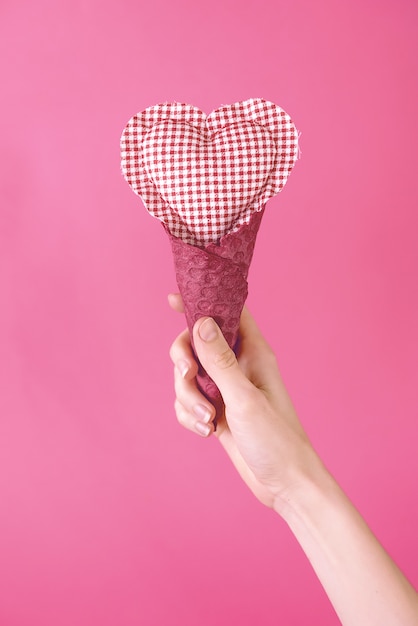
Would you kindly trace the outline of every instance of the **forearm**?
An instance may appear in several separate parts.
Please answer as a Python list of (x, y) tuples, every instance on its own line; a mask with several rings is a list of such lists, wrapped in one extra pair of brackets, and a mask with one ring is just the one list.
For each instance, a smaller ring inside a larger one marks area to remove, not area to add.
[(381, 546), (358, 512), (329, 473), (318, 463), (315, 473), (315, 480), (305, 478), (297, 490), (289, 493), (281, 503), (279, 512), (288, 524), (312, 565), (339, 617), (343, 626), (416, 626), (418, 622), (418, 595)]

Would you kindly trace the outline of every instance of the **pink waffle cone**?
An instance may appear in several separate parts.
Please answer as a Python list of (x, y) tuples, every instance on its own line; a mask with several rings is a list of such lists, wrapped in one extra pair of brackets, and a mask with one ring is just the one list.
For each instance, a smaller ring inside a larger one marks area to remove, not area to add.
[[(225, 235), (218, 244), (210, 244), (205, 247), (198, 247), (188, 244), (167, 232), (171, 242), (176, 274), (177, 283), (184, 302), (185, 314), (191, 337), (194, 324), (200, 317), (209, 316), (215, 319), (231, 348), (235, 349), (237, 344), (241, 313), (248, 294), (247, 277), (253, 254), (256, 238), (264, 210), (253, 213), (249, 222), (235, 232)], [(222, 397), (216, 385), (200, 365), (197, 380), (199, 388), (206, 397), (216, 407), (216, 420), (222, 416), (224, 407)]]

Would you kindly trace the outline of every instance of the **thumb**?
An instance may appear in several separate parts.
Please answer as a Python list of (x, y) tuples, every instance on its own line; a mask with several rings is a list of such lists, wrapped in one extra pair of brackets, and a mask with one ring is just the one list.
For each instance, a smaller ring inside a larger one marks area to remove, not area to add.
[(222, 395), (225, 404), (236, 402), (242, 396), (242, 392), (252, 386), (250, 382), (243, 373), (237, 361), (235, 354), (228, 344), (218, 326), (212, 318), (206, 317), (199, 320), (195, 323), (193, 333), (194, 347), (200, 362), (210, 377), (214, 381)]

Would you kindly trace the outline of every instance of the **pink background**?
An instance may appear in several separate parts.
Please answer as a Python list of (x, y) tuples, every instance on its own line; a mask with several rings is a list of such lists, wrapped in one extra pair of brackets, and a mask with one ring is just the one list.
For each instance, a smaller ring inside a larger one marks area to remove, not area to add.
[(417, 3), (410, 1), (255, 0), (112, 2), (93, 0), (2, 0), (0, 9), (1, 109), (0, 294), (0, 622), (1, 626), (167, 626), (334, 624), (339, 623), (308, 563), (286, 526), (247, 492), (214, 439), (206, 441), (179, 428), (174, 415), (169, 345), (185, 322), (166, 306), (166, 293), (176, 289), (169, 247), (161, 226), (148, 215), (119, 173), (119, 138), (126, 121), (137, 111), (162, 101), (179, 99), (206, 110), (254, 96), (272, 100), (288, 111), (301, 131), (302, 155), (283, 193), (268, 204), (251, 271), (249, 305), (279, 357), (284, 377), (315, 446), (395, 560), (414, 583), (418, 583), (417, 437), (418, 433), (417, 155)]

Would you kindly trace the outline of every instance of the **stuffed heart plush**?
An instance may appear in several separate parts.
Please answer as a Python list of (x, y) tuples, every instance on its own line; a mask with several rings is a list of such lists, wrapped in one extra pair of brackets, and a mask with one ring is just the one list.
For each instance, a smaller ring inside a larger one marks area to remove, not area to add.
[[(153, 106), (131, 118), (123, 132), (121, 140), (122, 172), (135, 193), (140, 196), (149, 212), (163, 223), (171, 241), (178, 285), (184, 301), (186, 317), (190, 331), (197, 319), (205, 315), (214, 317), (232, 348), (236, 345), (240, 317), (248, 292), (247, 277), (257, 234), (266, 201), (283, 188), (298, 156), (298, 133), (290, 117), (278, 106), (262, 99), (252, 99), (216, 109), (208, 116), (195, 107), (185, 104), (169, 103)], [(197, 379), (203, 392), (217, 408), (218, 414), (222, 411), (222, 399), (214, 384), (202, 370)]]

